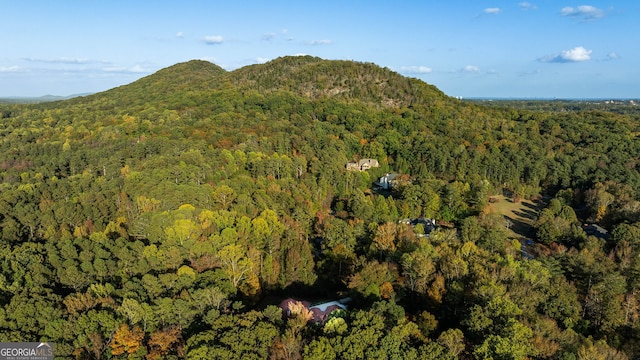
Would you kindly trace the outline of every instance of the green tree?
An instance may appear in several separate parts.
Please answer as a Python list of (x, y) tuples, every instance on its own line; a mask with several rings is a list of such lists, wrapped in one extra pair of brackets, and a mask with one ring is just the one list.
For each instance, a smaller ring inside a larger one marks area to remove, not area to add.
[(250, 272), (253, 267), (252, 261), (246, 256), (246, 251), (239, 245), (233, 243), (222, 248), (217, 255), (224, 271), (232, 285), (237, 289), (241, 283), (243, 281), (248, 278)]
[(438, 336), (437, 342), (441, 345), (447, 348), (454, 357), (458, 357), (465, 349), (464, 336), (463, 332), (460, 329), (455, 328), (447, 329)]
[(537, 354), (530, 341), (533, 335), (532, 330), (518, 321), (512, 320), (503, 328), (500, 335), (490, 335), (484, 340), (482, 344), (475, 349), (474, 354), (478, 359), (526, 359)]
[(213, 200), (219, 208), (227, 211), (234, 201), (236, 199), (237, 195), (234, 189), (227, 185), (223, 184), (215, 187), (212, 193), (212, 198)]

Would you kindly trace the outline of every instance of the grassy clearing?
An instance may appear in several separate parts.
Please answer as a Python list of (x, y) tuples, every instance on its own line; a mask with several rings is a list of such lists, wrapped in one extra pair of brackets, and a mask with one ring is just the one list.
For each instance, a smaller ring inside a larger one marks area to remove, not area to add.
[(495, 213), (501, 214), (511, 222), (510, 232), (514, 238), (529, 238), (533, 237), (534, 233), (533, 225), (538, 215), (539, 209), (539, 204), (529, 200), (522, 200), (516, 204), (509, 198), (501, 195), (491, 197), (495, 200), (489, 204), (489, 211)]

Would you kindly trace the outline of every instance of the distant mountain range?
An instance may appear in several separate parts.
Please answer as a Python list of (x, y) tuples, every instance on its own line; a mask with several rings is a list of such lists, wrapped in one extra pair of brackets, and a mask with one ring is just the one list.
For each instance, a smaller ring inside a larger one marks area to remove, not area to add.
[(0, 103), (21, 103), (25, 104), (38, 103), (58, 101), (70, 99), (83, 96), (91, 95), (93, 93), (84, 93), (80, 94), (74, 94), (67, 96), (46, 95), (38, 97), (12, 97), (0, 98)]

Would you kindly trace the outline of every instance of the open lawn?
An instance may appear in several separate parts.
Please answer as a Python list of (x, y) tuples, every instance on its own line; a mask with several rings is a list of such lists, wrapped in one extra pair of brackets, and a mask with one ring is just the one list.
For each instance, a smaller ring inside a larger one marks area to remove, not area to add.
[(490, 212), (501, 214), (511, 222), (510, 232), (512, 232), (512, 236), (518, 238), (532, 238), (534, 234), (533, 224), (538, 215), (539, 209), (539, 204), (529, 200), (521, 200), (520, 202), (516, 203), (506, 196), (501, 195), (499, 196), (492, 196), (493, 201), (489, 203), (489, 208)]

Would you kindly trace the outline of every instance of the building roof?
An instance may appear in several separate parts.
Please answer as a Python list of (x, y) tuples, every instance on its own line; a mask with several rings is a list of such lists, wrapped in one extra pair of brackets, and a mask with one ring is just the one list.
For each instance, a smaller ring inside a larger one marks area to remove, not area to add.
[(379, 167), (379, 163), (377, 159), (365, 158), (366, 159), (362, 159), (357, 162), (348, 162), (346, 166), (347, 170), (357, 170), (362, 171), (367, 170), (374, 167)]
[(312, 321), (316, 323), (324, 323), (329, 317), (332, 312), (336, 310), (347, 310), (345, 303), (350, 301), (350, 298), (346, 298), (335, 301), (332, 301), (311, 306), (308, 301), (299, 301), (292, 298), (287, 298), (282, 301), (279, 306), (283, 311), (283, 316), (287, 317), (291, 316), (289, 306), (291, 303), (298, 302), (302, 303), (312, 314)]
[(596, 224), (585, 224), (584, 226), (583, 224), (583, 229), (587, 235), (591, 236), (595, 236), (599, 238), (604, 238), (604, 239), (608, 238), (609, 235), (607, 230)]

